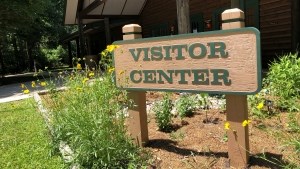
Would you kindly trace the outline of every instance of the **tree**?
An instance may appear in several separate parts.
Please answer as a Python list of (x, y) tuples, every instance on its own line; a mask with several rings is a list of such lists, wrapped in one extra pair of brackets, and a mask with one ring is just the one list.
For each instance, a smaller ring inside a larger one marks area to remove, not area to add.
[[(33, 70), (34, 64), (34, 60), (45, 59), (45, 56), (41, 49), (55, 49), (58, 47), (60, 39), (66, 32), (62, 24), (64, 4), (64, 0), (13, 0), (15, 1), (7, 0), (1, 0), (0, 5), (0, 44), (3, 44), (0, 48), (0, 72), (10, 72), (14, 69), (19, 72), (26, 70)], [(5, 70), (5, 66), (9, 62), (11, 66)]]

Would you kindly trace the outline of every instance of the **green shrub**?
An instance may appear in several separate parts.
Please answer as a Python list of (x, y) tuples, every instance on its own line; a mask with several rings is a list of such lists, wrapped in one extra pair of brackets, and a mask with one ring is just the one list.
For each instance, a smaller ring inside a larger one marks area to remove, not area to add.
[(60, 62), (64, 59), (63, 58), (67, 57), (67, 52), (63, 49), (61, 45), (60, 45), (55, 49), (42, 49), (42, 52), (46, 57), (49, 64), (48, 66), (53, 67), (57, 67), (62, 63)]
[(68, 90), (61, 92), (54, 92), (55, 106), (53, 111), (54, 115), (53, 124), (56, 143), (58, 144), (61, 140), (66, 142), (74, 152), (74, 162), (85, 168), (128, 168), (128, 166), (139, 168), (145, 160), (141, 160), (140, 154), (140, 150), (133, 144), (131, 139), (126, 134), (126, 128), (124, 125), (125, 117), (123, 111), (127, 104), (126, 93), (117, 89), (111, 79), (112, 79), (110, 75), (105, 75), (100, 78), (90, 80), (89, 81), (84, 72), (82, 75), (78, 69), (77, 73), (72, 76), (67, 82)]
[(266, 98), (265, 99), (266, 95), (265, 93), (266, 91), (264, 88), (262, 91), (255, 95), (250, 95), (247, 97), (249, 105), (249, 109), (252, 116), (254, 116), (258, 118), (265, 118), (270, 117), (271, 113), (272, 112), (269, 112), (267, 107), (265, 106)]
[(299, 100), (298, 102), (300, 91), (300, 58), (298, 58), (298, 53), (292, 54), (290, 53), (280, 57), (278, 61), (274, 61), (270, 66), (270, 69), (264, 82), (265, 87), (269, 90), (270, 94), (274, 96), (275, 103), (279, 108), (290, 111), (299, 111)]
[(176, 109), (178, 113), (180, 118), (189, 117), (193, 115), (193, 112), (195, 108), (195, 103), (194, 98), (188, 95), (182, 95), (176, 103)]
[(153, 110), (155, 114), (156, 123), (157, 123), (159, 130), (164, 131), (169, 131), (171, 127), (172, 115), (171, 113), (172, 109), (172, 101), (168, 93), (165, 93), (163, 97), (163, 100), (159, 102), (156, 102), (153, 107)]

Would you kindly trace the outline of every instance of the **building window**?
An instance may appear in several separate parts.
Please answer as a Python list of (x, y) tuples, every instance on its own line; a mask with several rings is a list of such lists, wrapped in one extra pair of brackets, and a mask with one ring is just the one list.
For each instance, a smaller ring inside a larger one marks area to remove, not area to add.
[(204, 30), (204, 23), (203, 14), (201, 13), (197, 14), (194, 14), (190, 16), (191, 32), (194, 33), (199, 32), (203, 32)]

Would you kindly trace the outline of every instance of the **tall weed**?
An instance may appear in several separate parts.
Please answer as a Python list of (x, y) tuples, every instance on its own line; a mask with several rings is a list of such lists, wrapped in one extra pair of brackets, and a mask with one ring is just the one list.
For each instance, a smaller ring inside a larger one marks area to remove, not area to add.
[(85, 81), (85, 76), (77, 75), (73, 80), (68, 82), (69, 89), (62, 93), (56, 93), (56, 102), (58, 103), (54, 110), (54, 118), (53, 123), (57, 142), (62, 140), (68, 143), (75, 153), (75, 162), (86, 168), (126, 168), (130, 165), (134, 164), (139, 165), (139, 151), (127, 136), (124, 124), (125, 118), (122, 110), (127, 101), (126, 94), (115, 87), (110, 76), (105, 76), (102, 78), (89, 82)]

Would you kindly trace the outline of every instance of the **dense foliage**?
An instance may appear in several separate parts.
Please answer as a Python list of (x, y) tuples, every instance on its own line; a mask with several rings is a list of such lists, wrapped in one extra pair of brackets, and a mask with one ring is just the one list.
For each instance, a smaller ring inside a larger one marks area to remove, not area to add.
[[(63, 0), (13, 0), (15, 1), (7, 0), (0, 0), (0, 23), (1, 27), (0, 32), (0, 72), (2, 76), (9, 73), (17, 73), (25, 71), (31, 71), (35, 69), (44, 68), (48, 64), (53, 62), (53, 57), (49, 57), (49, 52), (44, 52), (46, 51), (57, 50), (60, 42), (60, 38), (64, 36), (67, 32), (67, 31), (63, 24), (64, 2)], [(62, 55), (57, 59), (59, 60), (65, 55)], [(62, 47), (59, 51), (65, 52)]]
[(266, 87), (274, 97), (275, 102), (278, 107), (290, 111), (299, 111), (300, 107), (298, 100), (300, 95), (300, 58), (298, 57), (298, 53), (292, 54), (291, 53), (280, 57), (278, 61), (274, 61), (270, 66), (270, 69), (265, 80)]

